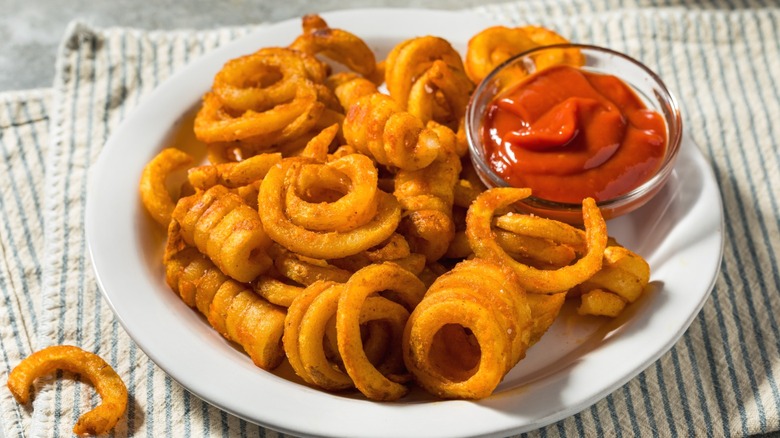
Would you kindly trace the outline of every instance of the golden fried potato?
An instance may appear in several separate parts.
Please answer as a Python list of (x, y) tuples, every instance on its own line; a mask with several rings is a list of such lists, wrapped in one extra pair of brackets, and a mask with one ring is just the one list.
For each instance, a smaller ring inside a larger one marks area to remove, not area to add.
[(581, 303), (577, 310), (580, 315), (591, 315), (615, 317), (619, 315), (626, 306), (626, 302), (618, 295), (599, 289), (594, 289), (581, 295)]
[(304, 33), (297, 38), (289, 47), (295, 50), (310, 54), (320, 54), (344, 65), (356, 72), (366, 76), (373, 74), (376, 68), (376, 60), (373, 52), (361, 38), (345, 30), (330, 28), (320, 16), (313, 14), (303, 16), (303, 27)]
[(442, 144), (436, 159), (427, 167), (417, 170), (399, 170), (395, 178), (395, 189), (394, 194), (404, 208), (404, 218), (400, 226), (400, 230), (410, 244), (414, 252), (424, 254), (428, 262), (433, 262), (441, 258), (447, 251), (455, 235), (455, 225), (452, 215), (452, 210), (454, 199), (454, 190), (461, 168), (460, 159), (455, 152), (455, 134), (448, 128), (431, 121), (428, 126), (436, 133)]
[(207, 319), (214, 329), (226, 338), (240, 345), (258, 367), (268, 370), (276, 368), (282, 361), (284, 354), (281, 347), (281, 341), (283, 333), (285, 313), (281, 307), (275, 306), (256, 294), (246, 285), (235, 281), (227, 276), (195, 248), (189, 247), (171, 256), (166, 266), (166, 282), (172, 290), (178, 293), (189, 306), (197, 308)]
[(19, 403), (26, 404), (30, 399), (30, 388), (36, 379), (59, 369), (79, 374), (93, 385), (101, 398), (101, 403), (96, 407), (81, 415), (73, 429), (73, 433), (81, 435), (88, 434), (92, 435), (103, 434), (111, 430), (125, 413), (128, 398), (126, 386), (114, 369), (101, 358), (76, 346), (59, 345), (45, 348), (30, 355), (17, 365), (9, 374), (7, 385), (11, 392)]
[(393, 328), (393, 339), (392, 354), (398, 367), (402, 366), (402, 336), (409, 310), (415, 308), (425, 293), (425, 286), (415, 275), (393, 263), (384, 263), (368, 266), (355, 273), (348, 282), (339, 300), (336, 322), (338, 341), (338, 349), (347, 372), (358, 389), (367, 397), (372, 400), (388, 401), (398, 399), (409, 391), (406, 386), (390, 379), (385, 373), (400, 373), (400, 368), (388, 367), (384, 372), (369, 361), (362, 344), (362, 337), (360, 327), (364, 305), (369, 305), (370, 295), (384, 291), (390, 291), (399, 302), (386, 305), (384, 309), (375, 309), (376, 314), (387, 314)]
[(394, 100), (400, 105), (402, 110), (407, 110), (410, 101), (409, 97), (418, 78), (422, 77), (431, 68), (436, 61), (440, 61), (454, 72), (464, 72), (464, 66), (460, 55), (449, 42), (442, 38), (433, 36), (422, 36), (403, 41), (394, 47), (388, 55), (385, 61), (385, 80), (388, 91)]
[(425, 127), (421, 120), (409, 113), (402, 110), (398, 103), (385, 94), (377, 93), (358, 98), (355, 103), (349, 107), (343, 126), (344, 135), (348, 143), (360, 152), (369, 156), (380, 164), (407, 170), (417, 170), (426, 167), (436, 159), (440, 145), (440, 140), (434, 131)]
[[(358, 220), (355, 227), (347, 231), (325, 230), (312, 230), (297, 224), (287, 213), (287, 201), (290, 197), (289, 192), (295, 190), (296, 184), (291, 178), (300, 173), (301, 167), (309, 163), (305, 160), (294, 158), (288, 158), (272, 168), (261, 185), (258, 203), (261, 207), (260, 216), (271, 239), (293, 252), (310, 257), (322, 259), (347, 257), (358, 253), (379, 244), (391, 236), (395, 230), (400, 219), (400, 208), (394, 197), (376, 189), (372, 200), (359, 205), (346, 205), (353, 213), (345, 217), (331, 218), (333, 220)], [(367, 219), (363, 213), (372, 210), (377, 213)], [(298, 216), (297, 221), (305, 220), (303, 216)], [(354, 159), (355, 163), (362, 162), (361, 159)], [(346, 160), (349, 156), (340, 159)]]
[[(465, 67), (470, 79), (476, 84), (483, 80), (488, 74), (498, 66), (512, 57), (526, 51), (543, 46), (569, 43), (566, 39), (549, 29), (537, 26), (513, 27), (496, 26), (485, 29), (471, 38), (468, 44), (465, 63)], [(579, 66), (584, 64), (584, 58), (578, 49), (557, 49), (548, 51), (534, 58), (535, 70), (541, 70), (552, 65), (565, 64)], [(527, 74), (523, 67), (518, 65), (516, 75), (521, 77)]]
[(566, 291), (590, 278), (601, 268), (603, 255), (607, 240), (606, 224), (593, 198), (586, 198), (583, 202), (583, 214), (586, 231), (585, 236), (587, 252), (573, 264), (552, 270), (537, 269), (515, 260), (496, 242), (496, 235), (491, 228), (494, 212), (498, 209), (530, 196), (530, 189), (494, 188), (486, 191), (477, 198), (469, 209), (467, 219), (467, 234), (472, 248), (477, 256), (498, 262), (505, 263), (517, 272), (522, 285), (528, 292), (552, 294)]
[(196, 247), (210, 258), (223, 272), (241, 282), (249, 282), (269, 269), (272, 262), (267, 252), (271, 242), (256, 211), (251, 208), (236, 194), (229, 192), (227, 188), (219, 185), (180, 200), (173, 213), (173, 217), (181, 226), (181, 234), (187, 244)]
[(170, 222), (175, 203), (166, 187), (166, 179), (173, 172), (189, 165), (193, 162), (193, 157), (175, 148), (167, 148), (154, 157), (145, 167), (142, 173), (139, 188), (143, 205), (153, 218), (166, 228)]
[(611, 292), (621, 297), (627, 302), (632, 303), (636, 301), (642, 293), (649, 282), (650, 271), (649, 266), (643, 258), (622, 246), (608, 246), (604, 252), (604, 260), (602, 269), (578, 287), (584, 292), (596, 289), (600, 289)]
[(531, 341), (533, 324), (532, 315), (525, 292), (520, 286), (515, 274), (509, 269), (483, 259), (473, 259), (457, 264), (453, 270), (438, 277), (431, 286), (422, 301), (411, 314), (404, 333), (404, 360), (416, 382), (431, 393), (443, 398), (479, 399), (489, 396), (507, 373), (524, 355)]

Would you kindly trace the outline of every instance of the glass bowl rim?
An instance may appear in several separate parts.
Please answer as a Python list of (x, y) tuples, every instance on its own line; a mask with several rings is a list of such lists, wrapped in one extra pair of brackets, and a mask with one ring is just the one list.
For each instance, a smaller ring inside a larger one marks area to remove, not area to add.
[[(678, 102), (661, 78), (651, 69), (633, 57), (606, 47), (588, 44), (566, 43), (536, 47), (522, 52), (506, 60), (493, 69), (477, 86), (469, 100), (467, 106), (464, 125), (471, 160), (477, 171), (486, 173), (495, 187), (509, 187), (510, 185), (494, 172), (487, 163), (480, 141), (473, 125), (474, 116), (482, 116), (475, 114), (476, 101), (493, 78), (520, 59), (542, 51), (558, 49), (574, 49), (597, 52), (622, 58), (640, 69), (649, 77), (657, 88), (655, 97), (669, 105), (670, 117), (659, 110), (667, 126), (667, 146), (662, 163), (654, 175), (636, 188), (619, 196), (596, 202), (599, 208), (616, 208), (624, 206), (638, 199), (642, 199), (644, 195), (658, 189), (666, 181), (672, 170), (682, 143), (683, 123)], [(554, 201), (537, 197), (532, 195), (520, 201), (521, 202), (538, 208), (560, 211), (581, 211), (581, 204)], [(599, 72), (613, 75), (623, 80), (617, 72)], [(632, 89), (636, 90), (632, 84), (626, 82)]]

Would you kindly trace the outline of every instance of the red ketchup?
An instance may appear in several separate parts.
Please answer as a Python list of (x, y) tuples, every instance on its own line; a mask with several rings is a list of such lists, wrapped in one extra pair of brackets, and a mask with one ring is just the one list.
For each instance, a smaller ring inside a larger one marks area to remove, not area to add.
[(486, 112), (482, 134), (488, 165), (511, 186), (532, 188), (533, 196), (552, 201), (578, 204), (587, 196), (603, 201), (630, 192), (653, 176), (661, 164), (667, 145), (667, 135), (663, 117), (655, 111), (647, 108), (629, 86), (615, 76), (591, 73), (572, 66), (559, 65), (537, 72), (491, 102)]

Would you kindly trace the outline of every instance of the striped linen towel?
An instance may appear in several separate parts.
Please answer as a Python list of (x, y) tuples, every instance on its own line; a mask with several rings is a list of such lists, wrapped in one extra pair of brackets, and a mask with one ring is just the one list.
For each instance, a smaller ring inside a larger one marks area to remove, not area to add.
[[(0, 269), (0, 293), (3, 303), (0, 307), (0, 354), (2, 358), (2, 382), (10, 368), (36, 349), (41, 310), (42, 280), (42, 259), (44, 255), (44, 176), (49, 137), (49, 119), (51, 103), (51, 89), (0, 94), (0, 188)], [(4, 437), (11, 438), (30, 428), (30, 414), (15, 402), (4, 386), (0, 399), (0, 422), (3, 426)]]
[[(780, 93), (774, 79), (780, 75), (780, 7), (761, 4), (700, 3), (688, 9), (677, 3), (653, 4), (648, 1), (560, 0), (556, 2), (530, 1), (481, 7), (476, 11), (510, 24), (534, 23), (548, 26), (578, 42), (609, 46), (638, 58), (661, 75), (681, 103), (685, 126), (713, 167), (724, 198), (726, 239), (724, 258), (712, 296), (681, 340), (656, 363), (612, 394), (578, 414), (528, 434), (532, 436), (743, 436), (780, 430), (780, 390), (774, 372), (780, 373), (780, 295), (780, 231), (777, 189), (780, 185), (780, 137), (776, 123), (780, 108)], [(104, 357), (126, 381), (131, 397), (128, 413), (113, 432), (114, 436), (278, 436), (275, 432), (253, 425), (202, 402), (170, 379), (139, 350), (120, 327), (100, 295), (87, 257), (83, 226), (87, 172), (110, 133), (140, 98), (187, 61), (252, 29), (246, 28), (196, 32), (143, 32), (125, 29), (93, 29), (81, 24), (71, 25), (59, 54), (54, 92), (0, 98), (1, 159), (13, 181), (0, 184), (1, 239), (0, 290), (7, 304), (1, 309), (2, 382), (19, 357), (50, 344), (77, 344)], [(98, 398), (82, 385), (59, 381), (39, 387), (33, 412), (16, 406), (7, 390), (0, 388), (0, 405), (5, 436), (67, 436), (77, 417)], [(44, 228), (45, 245), (41, 241), (40, 227)]]

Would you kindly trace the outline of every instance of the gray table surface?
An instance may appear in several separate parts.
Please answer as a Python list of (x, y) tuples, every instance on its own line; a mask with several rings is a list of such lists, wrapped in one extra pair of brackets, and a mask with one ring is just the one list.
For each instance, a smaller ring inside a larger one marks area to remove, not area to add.
[(5, 91), (49, 87), (53, 84), (54, 63), (59, 42), (69, 22), (78, 19), (99, 27), (120, 26), (147, 29), (176, 29), (183, 28), (206, 29), (227, 25), (242, 25), (278, 21), (310, 13), (352, 8), (381, 7), (410, 7), (440, 9), (459, 9), (483, 4), (485, 0), (328, 0), (316, 1), (294, 0), (109, 0), (0, 0), (3, 12), (0, 16), (0, 92)]

